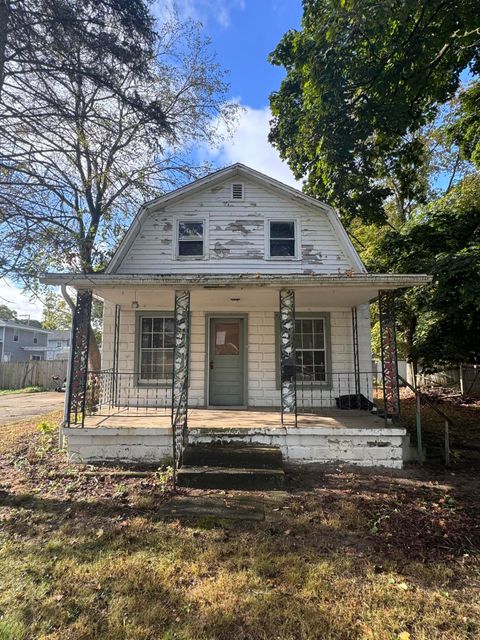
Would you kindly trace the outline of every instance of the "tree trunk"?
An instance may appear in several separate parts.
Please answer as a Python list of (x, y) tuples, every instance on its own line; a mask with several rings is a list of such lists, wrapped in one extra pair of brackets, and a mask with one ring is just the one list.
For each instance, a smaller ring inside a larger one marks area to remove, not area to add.
[(97, 372), (101, 370), (101, 353), (96, 340), (92, 325), (90, 323), (89, 338), (89, 348), (88, 367), (90, 371), (95, 371)]
[[(90, 322), (89, 331), (89, 345), (88, 368), (91, 371), (101, 371), (101, 354), (95, 336), (92, 324)], [(75, 304), (68, 293), (64, 284), (61, 288), (62, 295), (70, 308), (72, 313), (72, 318), (75, 311)]]

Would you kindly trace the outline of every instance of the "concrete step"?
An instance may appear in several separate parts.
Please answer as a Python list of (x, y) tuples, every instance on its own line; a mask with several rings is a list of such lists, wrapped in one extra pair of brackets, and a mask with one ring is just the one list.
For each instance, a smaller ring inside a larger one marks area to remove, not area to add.
[(229, 468), (282, 469), (282, 454), (280, 448), (263, 446), (256, 447), (252, 446), (218, 445), (210, 445), (191, 445), (187, 446), (183, 453), (183, 464), (190, 466), (209, 466)]
[(219, 467), (209, 466), (192, 466), (184, 465), (177, 471), (177, 482), (179, 486), (195, 488), (214, 489), (247, 490), (279, 490), (284, 487), (285, 479), (285, 475), (283, 469), (249, 468)]

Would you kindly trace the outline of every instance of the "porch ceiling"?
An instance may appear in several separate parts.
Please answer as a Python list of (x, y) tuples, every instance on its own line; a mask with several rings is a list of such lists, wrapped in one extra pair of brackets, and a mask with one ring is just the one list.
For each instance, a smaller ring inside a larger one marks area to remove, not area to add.
[(116, 303), (130, 306), (133, 300), (137, 300), (140, 308), (173, 308), (174, 289), (187, 288), (191, 291), (191, 309), (217, 309), (278, 308), (278, 292), (281, 288), (290, 287), (296, 290), (296, 307), (350, 307), (369, 302), (376, 298), (380, 289), (395, 289), (422, 285), (431, 281), (431, 276), (420, 274), (401, 275), (397, 274), (341, 274), (329, 276), (312, 275), (304, 276), (260, 274), (256, 276), (207, 276), (189, 275), (175, 276), (143, 275), (119, 276), (112, 274), (45, 274), (40, 280), (46, 284), (67, 285), (79, 289), (92, 289), (96, 296)]

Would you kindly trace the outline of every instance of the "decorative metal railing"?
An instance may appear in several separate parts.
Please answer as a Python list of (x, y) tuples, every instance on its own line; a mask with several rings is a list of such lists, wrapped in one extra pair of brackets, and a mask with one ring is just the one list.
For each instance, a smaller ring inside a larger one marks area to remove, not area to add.
[(322, 376), (317, 373), (316, 378), (304, 368), (297, 367), (296, 381), (297, 413), (307, 412), (320, 413), (324, 410), (332, 409), (373, 411), (386, 418), (383, 405), (383, 390), (381, 380), (377, 379), (375, 372), (325, 372)]
[(86, 375), (85, 393), (81, 409), (73, 405), (69, 417), (69, 426), (85, 427), (85, 419), (90, 416), (109, 416), (116, 415), (138, 417), (144, 416), (163, 415), (168, 416), (171, 410), (171, 382), (167, 381), (164, 385), (142, 384), (139, 372), (115, 372), (112, 368), (100, 371), (88, 371)]

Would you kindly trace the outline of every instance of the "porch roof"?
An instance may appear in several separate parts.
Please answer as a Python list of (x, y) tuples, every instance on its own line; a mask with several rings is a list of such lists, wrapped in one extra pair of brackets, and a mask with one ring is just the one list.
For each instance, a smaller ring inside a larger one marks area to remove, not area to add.
[(40, 278), (41, 282), (48, 285), (66, 285), (82, 290), (94, 290), (107, 287), (148, 286), (207, 288), (226, 287), (267, 287), (280, 288), (288, 286), (301, 287), (318, 286), (333, 287), (373, 287), (377, 289), (396, 289), (423, 285), (431, 282), (432, 276), (425, 274), (383, 274), (361, 273), (343, 273), (327, 275), (319, 274), (298, 275), (292, 274), (226, 274), (222, 275), (198, 274), (167, 275), (161, 274), (123, 274), (98, 273), (90, 274), (68, 273), (45, 273)]
[(327, 307), (349, 307), (367, 303), (375, 299), (380, 289), (396, 289), (426, 284), (431, 281), (431, 276), (420, 274), (385, 274), (345, 273), (329, 275), (279, 275), (275, 274), (241, 275), (157, 275), (153, 274), (123, 275), (103, 274), (45, 274), (41, 279), (45, 284), (71, 286), (79, 290), (90, 289), (100, 298), (120, 304), (129, 304), (134, 297), (143, 309), (157, 306), (169, 308), (173, 305), (174, 289), (187, 288), (192, 292), (192, 307), (198, 309), (241, 308), (276, 308), (278, 304), (278, 291), (283, 288), (295, 288), (297, 308), (320, 305)]

